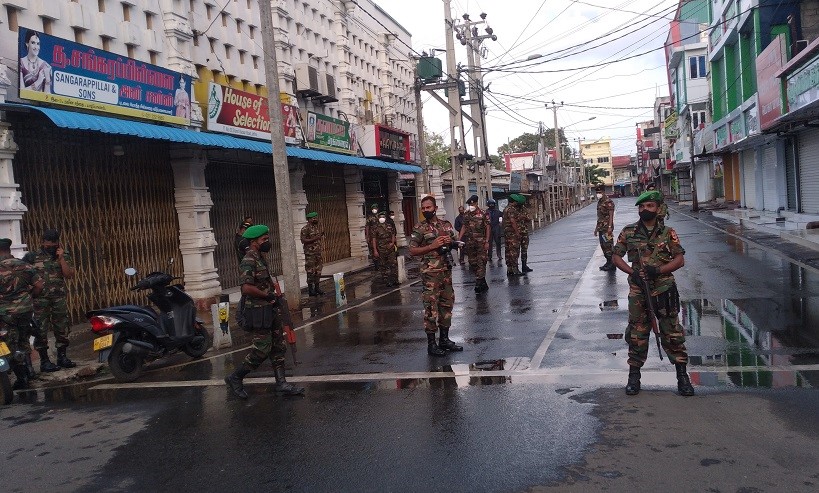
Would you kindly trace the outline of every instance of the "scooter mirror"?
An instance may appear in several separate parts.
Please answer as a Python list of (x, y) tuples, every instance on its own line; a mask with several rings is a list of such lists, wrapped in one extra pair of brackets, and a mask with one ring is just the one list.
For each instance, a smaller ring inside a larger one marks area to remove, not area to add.
[(129, 267), (125, 269), (124, 272), (127, 276), (132, 276), (136, 275), (137, 271), (136, 269), (132, 267)]

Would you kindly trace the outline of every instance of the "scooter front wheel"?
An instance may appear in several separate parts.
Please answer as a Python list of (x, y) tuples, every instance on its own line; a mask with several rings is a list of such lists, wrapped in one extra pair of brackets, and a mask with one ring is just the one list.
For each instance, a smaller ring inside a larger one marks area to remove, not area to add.
[(14, 395), (13, 392), (12, 385), (10, 381), (9, 373), (6, 371), (2, 371), (0, 374), (0, 386), (2, 389), (2, 404), (5, 405), (11, 404)]
[(123, 347), (126, 341), (121, 341), (114, 346), (109, 357), (109, 366), (112, 374), (117, 381), (126, 382), (132, 382), (139, 378), (142, 372), (144, 363), (144, 358), (132, 353), (127, 353), (123, 351)]
[(183, 352), (193, 358), (199, 358), (203, 356), (211, 346), (212, 342), (212, 339), (207, 329), (202, 324), (198, 323), (195, 326), (195, 335), (204, 338), (198, 343), (190, 342), (183, 347)]

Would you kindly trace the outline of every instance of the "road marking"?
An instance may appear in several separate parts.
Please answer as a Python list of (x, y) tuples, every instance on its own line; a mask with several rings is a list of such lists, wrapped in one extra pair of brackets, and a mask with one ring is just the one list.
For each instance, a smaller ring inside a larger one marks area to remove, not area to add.
[(568, 318), (570, 308), (579, 294), (581, 284), (588, 274), (589, 275), (595, 262), (602, 256), (602, 250), (596, 248), (586, 267), (581, 275), (568, 299), (564, 303), (557, 318), (553, 323), (544, 339), (536, 351), (531, 360), (530, 367), (530, 371), (536, 371), (540, 366), (550, 345), (553, 341), (560, 326)]
[[(294, 383), (317, 383), (386, 381), (410, 379), (435, 379), (461, 377), (505, 377), (523, 379), (545, 377), (557, 380), (564, 377), (594, 377), (609, 376), (616, 377), (618, 384), (628, 369), (604, 370), (561, 368), (523, 370), (499, 370), (487, 371), (458, 368), (455, 372), (398, 372), (296, 376), (288, 377), (288, 381)], [(162, 388), (183, 388), (225, 386), (224, 379), (210, 379), (204, 380), (145, 382), (100, 384), (89, 388), (91, 390), (151, 389)], [(735, 366), (721, 367), (689, 367), (689, 374), (723, 374), (741, 372), (756, 372), (760, 371), (773, 372), (819, 371), (819, 363), (810, 365)], [(668, 369), (642, 370), (643, 376), (676, 378), (676, 374), (669, 365)], [(251, 385), (265, 385), (275, 383), (275, 377), (247, 377), (242, 382)]]

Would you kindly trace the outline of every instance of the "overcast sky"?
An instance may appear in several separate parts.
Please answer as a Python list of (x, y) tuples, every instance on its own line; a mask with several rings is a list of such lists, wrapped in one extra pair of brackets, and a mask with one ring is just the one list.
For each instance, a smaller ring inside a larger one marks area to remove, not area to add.
[[(484, 11), (498, 41), (485, 40), (486, 55), (481, 62), (485, 70), (484, 84), (491, 83), (486, 99), (489, 152), (496, 153), (497, 147), (525, 132), (536, 133), (539, 121), (543, 121), (547, 128), (553, 127), (553, 112), (543, 104), (552, 101), (565, 103), (558, 111), (558, 126), (563, 127), (572, 147), (577, 148), (577, 139), (593, 140), (611, 137), (613, 155), (635, 154), (635, 123), (651, 119), (654, 97), (669, 95), (663, 46), (678, 0), (452, 0), (453, 16), (459, 19), (467, 12), (474, 21)], [(444, 16), (443, 0), (376, 0), (378, 4), (412, 34), (413, 48), (418, 52), (435, 48), (445, 48)], [(426, 128), (448, 137), (448, 116), (441, 104), (424, 92), (422, 96)], [(624, 61), (582, 70), (536, 73), (585, 67), (650, 52)], [(466, 51), (456, 40), (457, 60), (466, 66)], [(543, 55), (526, 63), (527, 57)], [(500, 65), (504, 71), (490, 71)], [(447, 67), (442, 52), (439, 56)], [(471, 135), (467, 139), (471, 151)]]

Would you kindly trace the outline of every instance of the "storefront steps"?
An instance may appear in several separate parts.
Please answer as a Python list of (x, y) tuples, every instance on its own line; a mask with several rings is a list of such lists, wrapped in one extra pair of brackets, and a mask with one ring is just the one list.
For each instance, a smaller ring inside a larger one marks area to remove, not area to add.
[(784, 240), (798, 244), (808, 248), (819, 250), (819, 215), (795, 213), (788, 211), (773, 212), (769, 211), (761, 211), (753, 209), (735, 209), (731, 210), (714, 210), (710, 213), (715, 217), (721, 218), (742, 226), (778, 236)]

